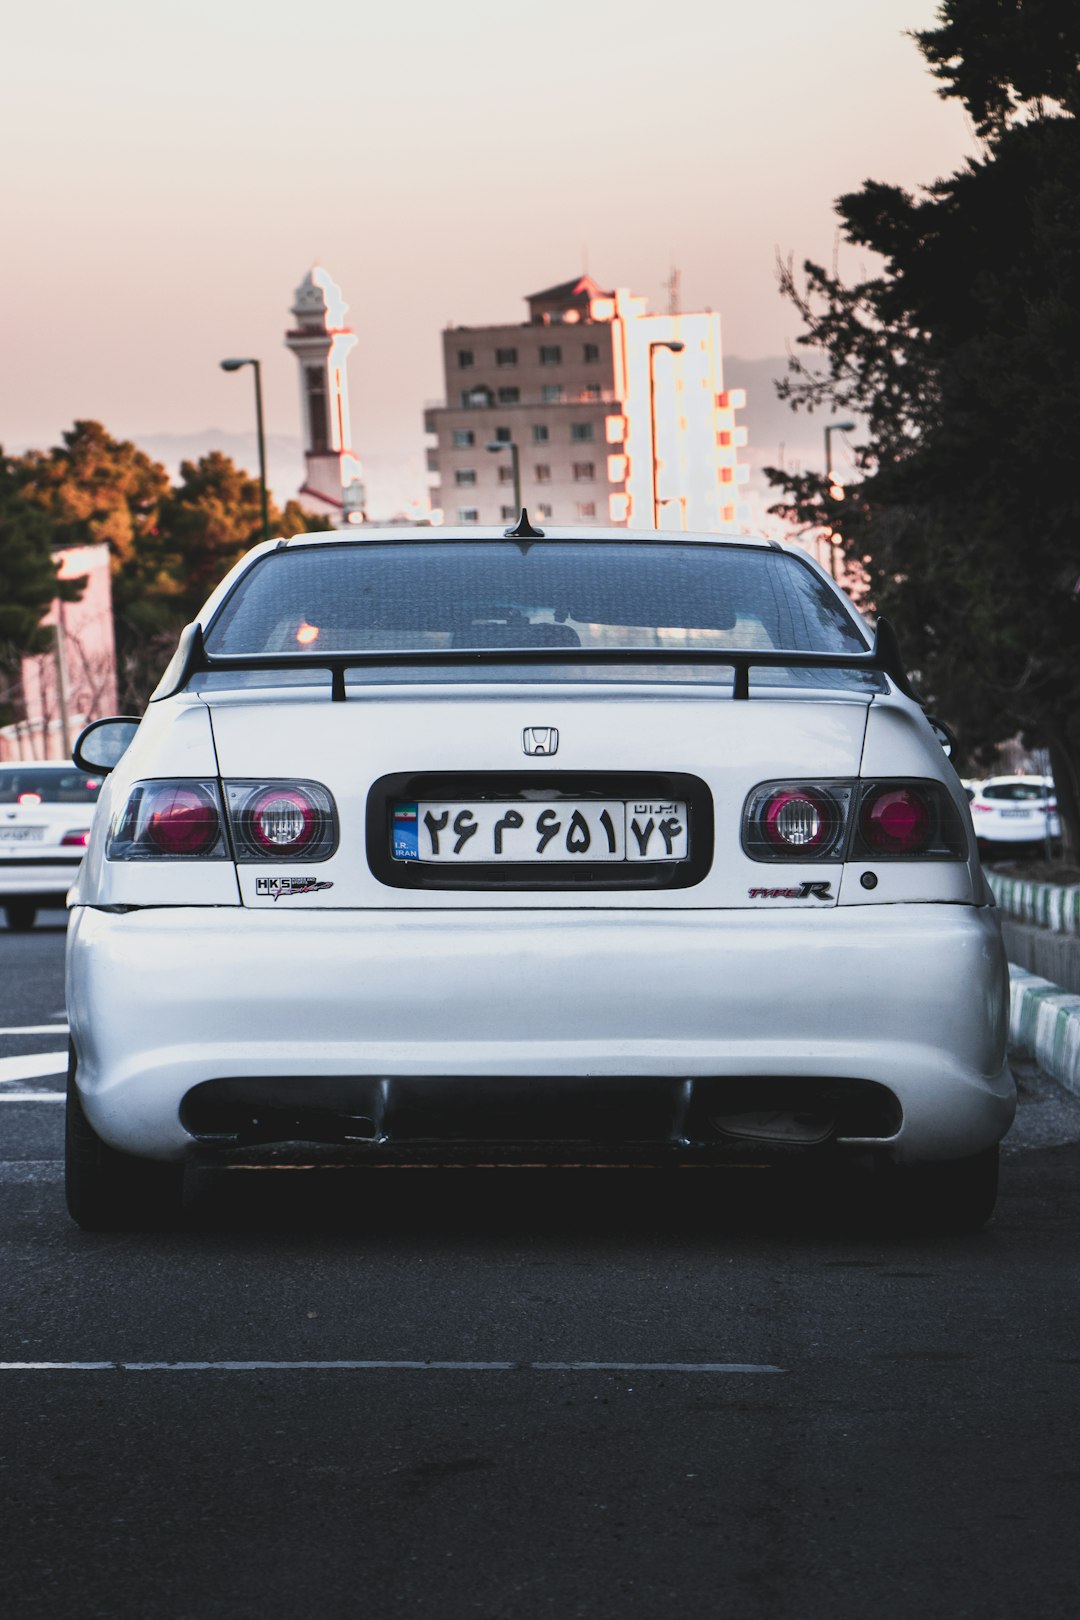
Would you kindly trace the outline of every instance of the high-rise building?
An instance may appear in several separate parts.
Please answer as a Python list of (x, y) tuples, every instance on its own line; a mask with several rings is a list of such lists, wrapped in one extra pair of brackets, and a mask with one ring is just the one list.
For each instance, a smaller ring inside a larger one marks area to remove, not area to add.
[(347, 307), (337, 286), (324, 268), (312, 266), (297, 290), (292, 310), (295, 326), (286, 333), (285, 344), (299, 363), (301, 407), (306, 474), (299, 496), (306, 506), (341, 521), (363, 514), (365, 499), (360, 463), (351, 451), (346, 360), (357, 339), (343, 321)]
[(733, 419), (746, 396), (724, 390), (719, 316), (714, 313), (648, 314), (646, 300), (623, 289), (604, 291), (587, 275), (527, 297), (528, 321), (512, 325), (448, 328), (443, 334), (445, 405), (429, 407), (425, 415), (433, 504), (448, 524), (496, 524), (516, 517), (515, 473), (521, 501), (534, 519), (563, 524), (716, 531), (735, 526), (748, 516), (736, 492), (749, 474), (736, 457), (747, 436)]

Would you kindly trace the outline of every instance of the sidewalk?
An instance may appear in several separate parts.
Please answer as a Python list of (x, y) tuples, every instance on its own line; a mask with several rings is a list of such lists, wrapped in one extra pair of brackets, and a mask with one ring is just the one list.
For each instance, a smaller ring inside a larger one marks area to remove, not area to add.
[(1080, 1096), (1080, 886), (1065, 887), (1010, 878), (988, 871), (986, 876), (1002, 914), (1002, 930), (1010, 965), (1010, 1036), (1013, 1044), (1029, 1052), (1041, 1069)]

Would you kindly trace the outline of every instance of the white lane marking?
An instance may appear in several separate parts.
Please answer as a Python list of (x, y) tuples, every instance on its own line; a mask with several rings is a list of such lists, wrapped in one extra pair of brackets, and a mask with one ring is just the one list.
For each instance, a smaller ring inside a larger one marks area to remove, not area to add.
[(7, 1082), (23, 1081), (67, 1072), (68, 1054), (64, 1051), (0, 1058), (0, 1084)]
[(181, 1372), (221, 1371), (232, 1372), (261, 1371), (477, 1371), (590, 1371), (659, 1372), (728, 1374), (778, 1374), (786, 1370), (772, 1364), (651, 1362), (514, 1362), (374, 1360), (288, 1361), (224, 1361), (177, 1362), (87, 1361), (0, 1362), (0, 1371), (101, 1371), (105, 1370)]
[(66, 1101), (65, 1093), (58, 1091), (38, 1091), (36, 1092), (0, 1092), (0, 1103), (19, 1103), (36, 1102), (61, 1103)]
[(65, 1023), (50, 1023), (37, 1025), (0, 1027), (0, 1037), (20, 1035), (50, 1034), (65, 1035), (69, 1033), (69, 1026)]

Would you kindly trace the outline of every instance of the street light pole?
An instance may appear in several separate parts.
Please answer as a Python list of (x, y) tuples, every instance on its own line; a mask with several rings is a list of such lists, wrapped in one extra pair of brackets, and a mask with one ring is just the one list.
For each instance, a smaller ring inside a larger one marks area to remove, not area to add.
[(495, 453), (509, 450), (511, 457), (513, 491), (515, 514), (519, 516), (522, 508), (521, 493), (519, 448), (516, 442), (511, 440), (495, 440), (487, 443), (485, 447), (488, 452)]
[(254, 373), (260, 491), (262, 534), (264, 542), (270, 539), (266, 469), (265, 441), (261, 379), (261, 363), (256, 357), (226, 359), (219, 363), (225, 372), (234, 372), (245, 366), (252, 366)]
[[(833, 491), (831, 436), (834, 432), (849, 432), (854, 431), (856, 423), (847, 421), (843, 422), (826, 424), (824, 428), (825, 466), (826, 485), (831, 496)], [(839, 575), (835, 541), (830, 526), (829, 533), (829, 542), (830, 570), (834, 579), (838, 579)], [(842, 489), (834, 498), (841, 499), (843, 495)]]
[(665, 349), (673, 353), (681, 353), (686, 345), (680, 340), (659, 339), (648, 342), (649, 403), (651, 440), (651, 476), (653, 523), (654, 529), (660, 529), (659, 517), (660, 507), (658, 488), (658, 477), (659, 469), (657, 445), (657, 431), (655, 390), (655, 352), (659, 349)]

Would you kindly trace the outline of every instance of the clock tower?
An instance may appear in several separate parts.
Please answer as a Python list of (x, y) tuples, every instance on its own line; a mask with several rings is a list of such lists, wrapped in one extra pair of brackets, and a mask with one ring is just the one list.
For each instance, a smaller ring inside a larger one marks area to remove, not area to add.
[(347, 307), (339, 289), (325, 269), (313, 265), (299, 285), (291, 311), (295, 324), (285, 337), (286, 346), (296, 356), (299, 368), (306, 476), (298, 495), (312, 508), (341, 522), (363, 520), (365, 500), (361, 466), (351, 450), (346, 359), (357, 339), (344, 320)]

